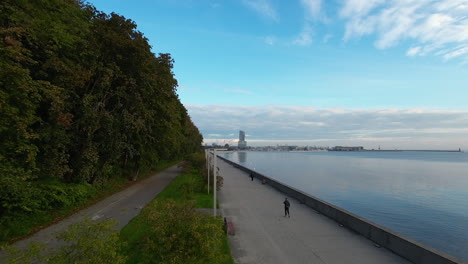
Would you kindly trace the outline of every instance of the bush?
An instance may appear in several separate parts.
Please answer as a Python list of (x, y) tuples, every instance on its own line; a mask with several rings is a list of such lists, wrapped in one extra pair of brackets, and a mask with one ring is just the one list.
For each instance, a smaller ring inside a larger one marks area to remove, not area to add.
[(69, 212), (74, 209), (89, 202), (91, 198), (95, 196), (96, 192), (96, 187), (89, 184), (80, 184), (64, 183), (59, 180), (39, 181), (31, 181), (23, 180), (17, 177), (4, 176), (0, 178), (0, 242), (4, 242), (12, 238), (28, 234), (37, 227), (49, 222), (64, 212)]
[(192, 204), (185, 204), (179, 205), (171, 200), (166, 200), (162, 201), (155, 201), (149, 206), (145, 210), (142, 214), (143, 219), (138, 223), (139, 227), (135, 230), (146, 230), (140, 233), (138, 239), (134, 239), (132, 245), (126, 250), (130, 255), (132, 259), (131, 263), (145, 263), (178, 264), (191, 263), (195, 264), (218, 263), (223, 263), (230, 257), (222, 252), (223, 240), (225, 236), (221, 219), (199, 213), (194, 210)]
[(46, 250), (46, 245), (42, 243), (33, 243), (29, 245), (28, 249), (22, 250), (12, 247), (8, 248), (9, 254), (7, 258), (8, 264), (27, 263), (37, 263), (64, 264), (68, 263), (72, 264), (92, 264), (96, 263), (121, 264), (125, 263), (126, 257), (120, 253), (123, 244), (119, 241), (118, 232), (113, 228), (117, 223), (116, 221), (94, 222), (85, 219), (82, 223), (73, 224), (65, 231), (59, 234), (56, 238), (66, 243), (56, 250)]
[(17, 214), (18, 213), (26, 213), (34, 211), (40, 208), (40, 201), (36, 198), (41, 196), (39, 196), (40, 190), (29, 182), (25, 181), (18, 177), (6, 175), (0, 175), (0, 218), (5, 215)]
[(18, 215), (28, 215), (47, 210), (54, 209), (61, 209), (85, 202), (96, 192), (96, 188), (89, 184), (79, 184), (65, 183), (59, 180), (52, 180), (44, 181), (32, 180), (22, 177), (2, 173), (0, 177), (0, 222), (2, 217), (10, 217)]
[(199, 171), (204, 171), (206, 167), (206, 162), (205, 153), (203, 152), (198, 152), (190, 154), (187, 160), (191, 165)]
[(63, 183), (58, 181), (56, 182), (51, 182), (39, 185), (41, 192), (41, 210), (58, 209), (67, 208), (74, 205), (81, 204), (85, 202), (95, 193), (96, 189), (93, 185), (87, 184), (85, 183), (81, 184)]

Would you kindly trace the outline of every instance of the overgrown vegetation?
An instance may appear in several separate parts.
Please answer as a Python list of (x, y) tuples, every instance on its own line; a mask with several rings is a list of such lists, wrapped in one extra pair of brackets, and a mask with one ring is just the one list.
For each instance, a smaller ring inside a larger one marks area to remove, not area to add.
[(125, 263), (127, 257), (119, 251), (123, 245), (119, 238), (118, 234), (113, 227), (117, 222), (110, 220), (103, 222), (93, 222), (88, 219), (80, 223), (71, 225), (68, 229), (57, 236), (58, 240), (63, 241), (63, 245), (54, 251), (46, 250), (46, 244), (40, 243), (33, 243), (25, 250), (20, 250), (14, 247), (9, 247), (8, 264), (27, 263), (33, 263), (40, 264), (44, 263), (57, 264), (86, 264), (97, 263), (120, 264)]
[[(111, 178), (106, 184), (99, 185), (83, 184), (75, 184), (59, 182), (51, 183), (44, 183), (40, 181), (37, 182), (38, 185), (44, 184), (45, 187), (57, 188), (59, 193), (57, 196), (52, 193), (46, 194), (56, 196), (61, 199), (68, 202), (63, 203), (60, 207), (56, 207), (50, 210), (42, 210), (24, 214), (19, 213), (6, 216), (0, 219), (2, 229), (0, 229), (0, 242), (5, 241), (11, 238), (15, 238), (20, 239), (23, 235), (31, 233), (44, 227), (44, 224), (51, 224), (56, 221), (60, 221), (61, 219), (114, 193), (123, 190), (135, 182), (129, 180), (124, 177)], [(82, 192), (68, 191), (63, 191), (63, 189), (67, 190), (69, 188), (79, 188), (89, 191), (78, 199), (76, 196), (82, 194)], [(175, 162), (168, 163), (164, 162), (159, 165), (156, 169), (158, 171), (175, 164)], [(146, 175), (152, 175), (156, 171), (152, 171)], [(145, 178), (144, 175), (141, 179)]]
[(184, 173), (178, 176), (158, 195), (158, 199), (172, 199), (175, 203), (180, 204), (186, 203), (188, 201), (194, 201), (194, 206), (197, 208), (213, 208), (213, 196), (212, 192), (208, 193), (207, 190), (207, 185), (201, 178), (200, 173), (197, 169), (191, 168), (192, 169), (187, 169)]
[(207, 176), (202, 173), (204, 165), (204, 155), (199, 153), (191, 156), (191, 166), (186, 168), (186, 172), (180, 175), (169, 185), (150, 203), (144, 208), (140, 214), (121, 230), (121, 238), (125, 243), (124, 252), (129, 258), (127, 263), (167, 263), (176, 264), (191, 263), (234, 264), (223, 227), (223, 222), (220, 217), (216, 218), (210, 215), (198, 212), (193, 208), (204, 208), (213, 206), (212, 194), (208, 194), (204, 180)]
[(206, 264), (229, 263), (230, 254), (223, 251), (223, 240), (226, 236), (223, 229), (223, 222), (218, 218), (195, 211), (193, 207), (193, 203), (176, 203), (171, 199), (156, 199), (140, 214), (136, 220), (132, 221), (131, 226), (122, 232), (122, 239), (129, 244), (123, 251), (130, 257), (128, 263), (151, 263), (172, 264), (195, 263)]
[[(82, 223), (73, 225), (65, 232), (57, 237), (67, 243), (55, 251), (47, 251), (44, 244), (32, 244), (26, 251), (10, 248), (9, 264), (18, 263), (79, 263), (83, 264), (100, 263), (143, 263), (176, 264), (194, 263), (205, 264), (234, 264), (221, 218), (198, 212), (194, 207), (203, 206), (211, 195), (206, 193), (206, 186), (202, 184), (205, 177), (202, 172), (202, 168), (198, 167), (194, 159), (202, 159), (204, 155), (199, 153), (191, 156), (191, 162), (186, 164), (186, 173), (181, 174), (172, 182), (125, 227), (121, 230), (119, 238), (117, 231), (111, 228), (112, 222), (103, 222), (99, 223), (86, 220)], [(211, 207), (213, 199), (211, 199), (208, 203)], [(197, 164), (203, 166), (205, 162)]]
[[(133, 180), (165, 162), (177, 160), (197, 150), (203, 139), (176, 95), (177, 82), (172, 71), (173, 60), (169, 54), (153, 54), (147, 40), (132, 21), (116, 14), (106, 14), (79, 0), (2, 0), (0, 4), (0, 207), (0, 242), (28, 233), (32, 226), (50, 221), (50, 210), (56, 212), (78, 206), (111, 182), (120, 182), (119, 177)], [(11, 228), (14, 222), (16, 229)]]

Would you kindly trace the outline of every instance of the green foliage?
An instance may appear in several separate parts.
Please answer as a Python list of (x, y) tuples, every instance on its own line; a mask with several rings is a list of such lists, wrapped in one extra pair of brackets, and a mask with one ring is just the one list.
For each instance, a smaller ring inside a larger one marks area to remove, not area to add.
[(228, 236), (224, 236), (222, 246), (222, 251), (226, 253), (225, 254), (229, 256), (230, 257), (226, 257), (222, 263), (225, 264), (234, 264), (234, 260), (231, 255), (231, 251), (228, 239)]
[(118, 223), (114, 221), (96, 222), (85, 220), (77, 224), (72, 224), (68, 229), (57, 236), (57, 239), (64, 242), (63, 245), (56, 250), (45, 250), (46, 245), (39, 243), (30, 244), (26, 250), (20, 250), (13, 247), (9, 247), (8, 264), (25, 263), (39, 263), (63, 264), (67, 263), (74, 264), (88, 264), (101, 263), (116, 264), (125, 263), (126, 257), (119, 251), (124, 245), (119, 239), (118, 233), (113, 227)]
[(185, 203), (186, 201), (193, 200), (195, 201), (195, 207), (203, 208), (207, 208), (212, 207), (213, 203), (213, 198), (212, 194), (208, 194), (206, 189), (207, 187), (199, 175), (197, 170), (192, 169), (190, 172), (183, 173), (175, 178), (162, 192), (157, 195), (158, 199), (171, 199), (178, 203)]
[(0, 177), (0, 184), (1, 188), (0, 193), (0, 213), (4, 215), (7, 214), (11, 214), (15, 212), (30, 212), (36, 210), (40, 207), (40, 201), (35, 198), (40, 198), (40, 191), (36, 188), (30, 183), (23, 180), (21, 178), (8, 175), (4, 175), (3, 177)]
[(206, 162), (205, 153), (203, 152), (195, 152), (188, 156), (188, 157), (187, 161), (191, 163), (190, 164), (200, 172), (205, 170), (206, 168)]
[[(13, 217), (20, 215), (25, 216), (46, 210), (65, 208), (89, 196), (92, 189), (87, 184), (102, 186), (113, 178), (124, 176), (130, 178), (135, 178), (170, 161), (178, 160), (199, 149), (203, 138), (176, 94), (177, 81), (172, 70), (174, 62), (169, 54), (153, 54), (147, 40), (133, 21), (116, 14), (106, 14), (97, 10), (91, 5), (79, 0), (2, 0), (0, 4), (0, 90), (0, 198), (0, 228)], [(80, 188), (75, 183), (84, 184)]]
[(25, 264), (44, 263), (46, 259), (42, 254), (46, 247), (44, 243), (33, 242), (28, 245), (27, 249), (23, 250), (19, 249), (16, 247), (10, 246), (5, 249), (8, 252), (6, 258), (8, 260), (7, 264)]
[(29, 182), (22, 182), (19, 178), (5, 176), (5, 177), (0, 178), (0, 184), (2, 184), (2, 190), (0, 193), (0, 198), (2, 202), (0, 208), (9, 215), (16, 213), (37, 211), (41, 211), (56, 208), (62, 208), (83, 203), (94, 194), (96, 190), (94, 186), (87, 184), (68, 184), (57, 181), (33, 184)]
[(76, 264), (83, 263), (105, 263), (114, 264), (125, 263), (126, 257), (121, 254), (120, 251), (122, 244), (119, 239), (118, 232), (112, 227), (118, 224), (116, 221), (109, 221), (96, 223), (86, 220), (84, 222), (77, 224), (71, 225), (68, 230), (58, 235), (58, 239), (66, 242), (66, 244), (59, 249), (58, 252), (48, 259), (48, 263), (72, 263)]
[(51, 183), (50, 182), (45, 184), (40, 185), (42, 206), (41, 207), (42, 211), (43, 210), (58, 208), (66, 208), (75, 205), (83, 204), (96, 193), (96, 188), (89, 184), (67, 184), (59, 182)]
[(30, 232), (35, 226), (43, 224), (53, 220), (53, 216), (48, 212), (51, 210), (59, 210), (70, 211), (74, 208), (81, 206), (89, 202), (92, 198), (96, 196), (97, 190), (95, 186), (88, 184), (77, 184), (65, 183), (55, 180), (44, 182), (35, 182), (34, 184), (29, 182), (19, 182), (17, 177), (0, 177), (0, 183), (2, 187), (0, 194), (0, 199), (3, 203), (0, 207), (4, 212), (4, 216), (0, 218), (0, 241), (5, 241), (14, 237), (24, 235)]
[[(206, 192), (206, 186), (201, 180), (199, 172), (188, 163), (186, 167), (186, 171), (178, 176), (150, 203), (143, 209), (144, 210), (120, 231), (121, 239), (127, 243), (123, 251), (129, 258), (127, 263), (181, 263), (234, 264), (231, 256), (228, 241), (223, 229), (223, 221), (210, 215), (198, 213), (193, 207), (202, 208), (213, 207), (213, 195)], [(186, 193), (186, 189), (190, 189), (190, 194)]]
[(154, 256), (160, 256), (160, 263), (200, 263), (219, 262), (220, 252), (219, 244), (221, 244), (224, 234), (220, 220), (194, 211), (192, 207), (188, 205), (177, 205), (169, 200), (166, 202), (161, 202), (148, 210), (148, 219), (152, 224), (150, 230), (150, 235), (144, 241), (143, 247), (144, 251), (149, 252)]
[(129, 263), (159, 263), (164, 264), (201, 263), (224, 263), (230, 257), (223, 252), (223, 240), (225, 236), (223, 229), (223, 224), (220, 218), (214, 218), (211, 216), (196, 212), (193, 208), (191, 204), (178, 204), (170, 200), (155, 201), (142, 212), (143, 221), (136, 223), (137, 227), (146, 231), (138, 233), (138, 243), (134, 237), (134, 242), (126, 250), (131, 260)]

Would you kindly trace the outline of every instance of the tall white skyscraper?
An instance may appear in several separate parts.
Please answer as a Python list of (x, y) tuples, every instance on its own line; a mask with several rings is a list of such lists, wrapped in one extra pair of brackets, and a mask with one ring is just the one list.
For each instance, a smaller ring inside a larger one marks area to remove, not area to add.
[(245, 149), (247, 146), (247, 142), (245, 140), (245, 132), (241, 130), (239, 131), (239, 135), (238, 148), (241, 149)]

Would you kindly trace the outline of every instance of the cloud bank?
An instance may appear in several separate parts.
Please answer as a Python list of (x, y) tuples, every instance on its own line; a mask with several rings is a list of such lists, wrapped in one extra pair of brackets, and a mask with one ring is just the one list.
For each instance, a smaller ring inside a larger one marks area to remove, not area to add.
[(206, 143), (225, 141), (235, 143), (238, 130), (246, 130), (249, 145), (274, 145), (279, 144), (331, 146), (338, 145), (363, 145), (368, 148), (376, 148), (380, 145), (385, 148), (412, 149), (455, 149), (468, 147), (468, 111), (458, 111), (415, 109), (351, 109), (331, 108), (321, 109), (310, 107), (266, 106), (253, 107), (245, 106), (209, 105), (211, 106), (187, 105), (188, 110), (194, 122), (198, 126), (205, 138)]
[(252, 9), (264, 17), (265, 17), (274, 21), (279, 21), (279, 17), (277, 11), (272, 7), (271, 3), (267, 0), (243, 0), (243, 4)]
[(408, 0), (385, 1), (381, 0), (347, 0), (343, 5), (339, 12), (340, 17), (345, 20), (345, 30), (344, 39), (347, 40), (368, 35), (376, 35), (375, 46), (380, 49), (389, 48), (409, 40), (413, 43), (406, 53), (409, 56), (420, 56), (432, 54), (447, 59), (468, 55), (468, 0), (420, 0), (416, 1)]
[[(303, 46), (309, 46), (312, 42), (312, 34), (319, 23), (330, 24), (343, 23), (344, 30), (343, 41), (370, 36), (375, 37), (374, 46), (379, 49), (387, 49), (402, 44), (409, 46), (406, 53), (407, 56), (419, 56), (434, 55), (447, 60), (461, 57), (468, 62), (468, 0), (396, 0), (392, 1), (378, 0), (354, 0), (338, 1), (338, 7), (335, 1), (309, 0), (298, 0), (304, 11), (304, 24), (301, 31), (293, 40), (292, 44)], [(264, 17), (279, 22), (279, 12), (274, 8), (269, 0), (243, 0), (244, 5), (254, 10)]]

